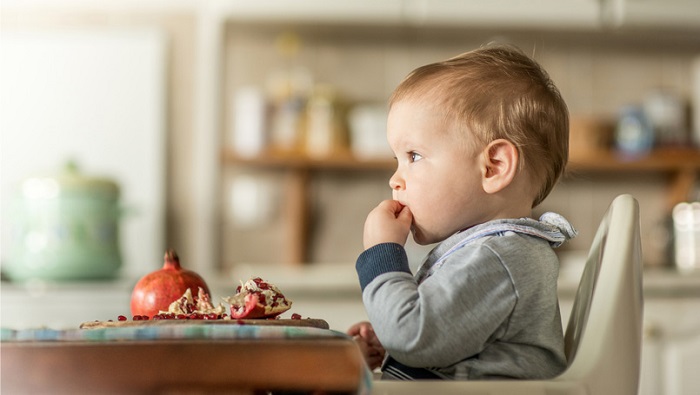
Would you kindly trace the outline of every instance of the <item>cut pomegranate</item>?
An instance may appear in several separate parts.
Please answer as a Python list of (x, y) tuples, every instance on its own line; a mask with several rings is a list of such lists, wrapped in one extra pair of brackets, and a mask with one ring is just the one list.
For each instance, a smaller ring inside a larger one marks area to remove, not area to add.
[(244, 318), (249, 319), (275, 317), (288, 310), (291, 306), (292, 302), (286, 299), (279, 289), (274, 285), (265, 281), (258, 277), (248, 279), (247, 282), (236, 288), (236, 294), (230, 297), (223, 299), (232, 306), (230, 307), (231, 318), (240, 319)]

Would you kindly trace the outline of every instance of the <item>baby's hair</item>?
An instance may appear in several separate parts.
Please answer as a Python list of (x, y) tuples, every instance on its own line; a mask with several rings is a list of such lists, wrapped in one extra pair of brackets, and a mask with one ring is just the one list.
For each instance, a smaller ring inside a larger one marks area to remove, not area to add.
[(537, 206), (547, 197), (564, 171), (568, 158), (569, 122), (568, 109), (560, 93), (546, 71), (536, 62), (516, 47), (508, 45), (488, 45), (447, 60), (419, 67), (408, 75), (395, 90), (390, 98), (389, 105), (405, 99), (427, 100), (445, 112), (445, 119), (463, 126), (472, 132), (477, 142), (483, 146), (497, 139), (505, 139), (513, 143), (518, 149), (520, 170), (524, 169), (537, 187), (532, 207)]

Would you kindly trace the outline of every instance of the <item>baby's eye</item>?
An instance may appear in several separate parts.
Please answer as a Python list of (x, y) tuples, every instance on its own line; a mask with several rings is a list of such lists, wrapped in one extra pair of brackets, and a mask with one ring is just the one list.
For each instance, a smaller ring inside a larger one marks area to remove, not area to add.
[(409, 156), (410, 162), (416, 162), (422, 159), (422, 155), (416, 152), (409, 152)]

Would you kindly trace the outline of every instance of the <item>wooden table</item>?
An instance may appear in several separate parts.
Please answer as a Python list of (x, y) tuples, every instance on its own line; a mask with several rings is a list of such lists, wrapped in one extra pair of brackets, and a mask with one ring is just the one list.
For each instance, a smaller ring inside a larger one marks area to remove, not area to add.
[(293, 391), (297, 393), (357, 393), (366, 378), (366, 372), (359, 348), (351, 339), (340, 337), (282, 339), (167, 340), (137, 340), (96, 342), (82, 341), (0, 342), (0, 355), (2, 359), (1, 388), (3, 394), (75, 394), (79, 393), (110, 394), (200, 394), (204, 393), (251, 394), (281, 391)]

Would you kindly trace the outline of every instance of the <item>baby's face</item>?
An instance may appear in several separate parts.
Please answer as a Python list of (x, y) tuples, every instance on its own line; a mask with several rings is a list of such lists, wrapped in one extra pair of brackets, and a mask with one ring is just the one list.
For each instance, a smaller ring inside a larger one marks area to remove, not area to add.
[(418, 101), (410, 100), (403, 100), (393, 104), (388, 117), (387, 139), (397, 159), (397, 169), (390, 181), (394, 199), (409, 207), (413, 215), (412, 231), (415, 242), (424, 245), (441, 241), (458, 231), (482, 222), (485, 215), (482, 205), (487, 195), (482, 188), (480, 164), (480, 151), (468, 147), (476, 144), (466, 144), (464, 138), (469, 139), (468, 131), (455, 129), (454, 125), (448, 125), (438, 108), (427, 106)]

